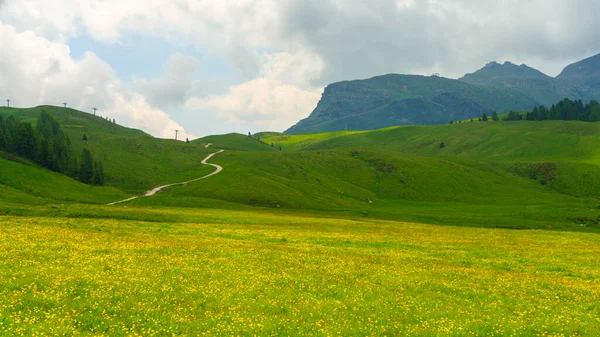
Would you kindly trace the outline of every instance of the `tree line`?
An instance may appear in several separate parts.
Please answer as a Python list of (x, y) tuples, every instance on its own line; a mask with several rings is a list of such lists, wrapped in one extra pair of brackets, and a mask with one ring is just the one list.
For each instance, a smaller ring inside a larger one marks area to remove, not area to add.
[(56, 120), (45, 111), (41, 111), (35, 127), (30, 123), (16, 120), (12, 115), (6, 118), (0, 117), (0, 150), (28, 159), (50, 170), (63, 174), (87, 184), (104, 185), (105, 181), (105, 176), (102, 162), (94, 160), (91, 152), (87, 149), (83, 149), (80, 162), (73, 153), (70, 139), (65, 134)]
[(544, 106), (535, 107), (532, 111), (522, 112), (518, 112), (510, 111), (508, 115), (502, 119), (506, 121), (523, 120), (575, 120), (591, 122), (596, 122), (600, 121), (600, 103), (594, 99), (588, 104), (583, 103), (582, 100), (571, 100), (566, 98), (557, 104), (553, 104), (549, 109)]

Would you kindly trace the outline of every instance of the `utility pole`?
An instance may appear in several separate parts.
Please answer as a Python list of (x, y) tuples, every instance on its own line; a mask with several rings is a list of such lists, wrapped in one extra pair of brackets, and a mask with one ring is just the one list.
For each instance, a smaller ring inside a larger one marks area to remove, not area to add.
[(93, 108), (94, 112), (94, 116), (96, 116), (96, 114), (97, 108)]
[(67, 105), (67, 103), (66, 102), (62, 104), (64, 105), (65, 109)]
[(175, 130), (176, 134), (176, 136), (175, 140), (177, 140), (177, 138), (178, 130)]

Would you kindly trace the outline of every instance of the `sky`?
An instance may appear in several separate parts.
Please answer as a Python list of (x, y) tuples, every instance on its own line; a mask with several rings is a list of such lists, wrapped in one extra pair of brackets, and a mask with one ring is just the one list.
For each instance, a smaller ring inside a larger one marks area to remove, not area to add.
[(11, 106), (27, 107), (45, 104), (59, 105), (66, 101), (70, 107), (89, 112), (96, 107), (100, 115), (116, 119), (119, 124), (141, 129), (157, 137), (173, 138), (176, 130), (190, 139), (206, 135), (233, 132), (283, 131), (308, 115), (316, 106), (326, 85), (337, 81), (367, 78), (388, 73), (423, 74), (437, 73), (454, 79), (478, 69), (491, 61), (524, 63), (554, 77), (568, 64), (600, 53), (600, 21), (595, 17), (600, 10), (600, 1), (590, 0), (267, 0), (0, 0), (0, 99), (11, 99)]

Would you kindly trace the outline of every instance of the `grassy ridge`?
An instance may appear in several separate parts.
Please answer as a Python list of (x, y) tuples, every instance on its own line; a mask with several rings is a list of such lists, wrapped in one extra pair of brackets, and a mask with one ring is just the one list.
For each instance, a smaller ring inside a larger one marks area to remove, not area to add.
[[(598, 217), (600, 205), (597, 200), (581, 199), (558, 193), (553, 189), (534, 180), (512, 174), (501, 168), (475, 162), (424, 157), (370, 149), (336, 150), (264, 153), (225, 152), (212, 160), (226, 168), (223, 172), (201, 183), (171, 188), (160, 193), (159, 199), (146, 198), (134, 201), (138, 205), (166, 205), (190, 207), (209, 207), (216, 204), (201, 199), (210, 198), (246, 205), (271, 208), (281, 211), (301, 211), (352, 217), (369, 217), (465, 226), (583, 230), (599, 231)], [(583, 225), (576, 221), (579, 217), (585, 219)]]
[[(449, 125), (393, 127), (374, 131), (338, 135), (330, 134), (300, 135), (282, 135), (272, 134), (265, 137), (265, 141), (281, 142), (286, 151), (333, 149), (363, 147), (383, 149), (404, 153), (450, 158), (460, 158), (487, 163), (496, 163), (514, 173), (541, 181), (539, 175), (515, 171), (513, 166), (553, 166), (550, 176), (545, 182), (560, 192), (575, 196), (600, 197), (600, 171), (597, 167), (600, 163), (600, 124), (568, 121), (551, 121), (537, 122), (521, 121), (513, 122), (462, 123)], [(439, 147), (443, 141), (445, 148)]]
[[(43, 106), (29, 109), (0, 108), (0, 114), (13, 114), (17, 118), (34, 123), (41, 110), (45, 110), (57, 120), (71, 140), (74, 151), (79, 155), (84, 147), (91, 150), (94, 156), (103, 162), (106, 175), (106, 183), (132, 193), (139, 193), (162, 184), (189, 180), (210, 173), (212, 169), (201, 165), (201, 161), (214, 150), (205, 148), (198, 144), (188, 144), (179, 141), (154, 138), (139, 130), (126, 128), (94, 115), (71, 109), (49, 106)], [(81, 140), (84, 133), (88, 140)]]
[(444, 227), (393, 222), (341, 220), (241, 212), (217, 212), (196, 210), (198, 218), (218, 217), (217, 224), (181, 223), (148, 223), (139, 221), (0, 217), (0, 296), (1, 334), (6, 335), (221, 335), (455, 335), (460, 331), (481, 335), (593, 335), (599, 330), (600, 240), (595, 234)]
[(17, 162), (3, 158), (0, 152), (0, 184), (3, 193), (0, 194), (0, 201), (13, 203), (34, 204), (46, 203), (58, 200), (61, 201), (91, 203), (104, 203), (124, 199), (129, 195), (113, 187), (98, 187), (87, 185), (60, 174), (42, 168), (32, 163), (24, 162)]
[[(343, 134), (287, 135), (276, 135), (264, 138), (265, 142), (281, 142), (285, 150), (306, 150), (364, 147), (369, 147), (423, 155), (448, 156), (487, 161), (512, 161), (519, 160), (532, 161), (569, 160), (586, 161), (600, 164), (600, 124), (568, 121), (546, 121), (540, 122), (517, 121), (513, 122), (462, 123), (449, 125), (392, 127), (373, 131)], [(305, 141), (308, 136), (315, 141), (309, 143)], [(440, 142), (445, 144), (446, 148), (440, 149)]]
[(275, 151), (275, 148), (255, 138), (236, 133), (231, 133), (224, 135), (214, 135), (201, 138), (192, 141), (192, 143), (204, 146), (210, 144), (221, 149), (243, 151)]

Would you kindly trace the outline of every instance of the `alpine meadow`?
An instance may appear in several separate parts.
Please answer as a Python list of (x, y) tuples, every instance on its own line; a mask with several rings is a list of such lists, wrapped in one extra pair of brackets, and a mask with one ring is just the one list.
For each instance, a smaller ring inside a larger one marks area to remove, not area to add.
[(79, 3), (0, 0), (0, 90), (7, 102), (0, 109), (0, 336), (600, 336), (600, 85), (600, 45), (590, 33), (600, 28), (594, 15), (600, 7), (584, 0), (516, 4), (512, 2), (365, 1), (311, 3), (305, 0), (130, 2), (84, 0)]

